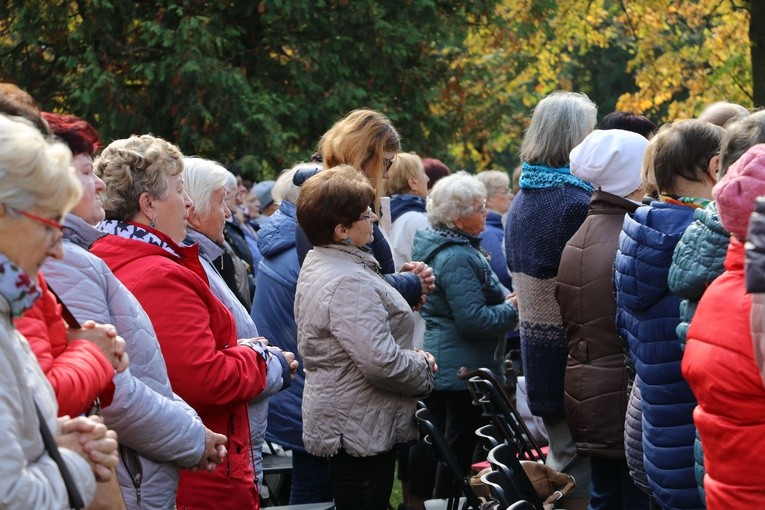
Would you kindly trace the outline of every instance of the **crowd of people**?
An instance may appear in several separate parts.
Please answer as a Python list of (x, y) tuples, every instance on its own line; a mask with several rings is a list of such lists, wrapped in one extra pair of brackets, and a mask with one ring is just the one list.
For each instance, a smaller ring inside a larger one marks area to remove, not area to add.
[(727, 102), (712, 103), (697, 119), (674, 120), (659, 127), (645, 116), (612, 111), (598, 123), (597, 105), (582, 93), (554, 92), (534, 108), (521, 144), (521, 166), (515, 171), (452, 172), (441, 161), (404, 151), (397, 129), (383, 113), (362, 107), (343, 116), (321, 136), (310, 159), (282, 172), (276, 180), (251, 183), (220, 163), (188, 154), (162, 138), (139, 132), (103, 145), (95, 126), (72, 114), (41, 112), (30, 94), (8, 83), (0, 89), (0, 378), (0, 416), (4, 433), (0, 508), (79, 508), (95, 501), (108, 506), (107, 484), (118, 484), (120, 504), (129, 509), (260, 508), (263, 480), (262, 455), (285, 449), (292, 458), (289, 504), (333, 502), (337, 509), (387, 509), (397, 472), (404, 493), (400, 510), (423, 510), (428, 499), (452, 497), (456, 490), (451, 472), (435, 462), (413, 419), (418, 400), (428, 408), (466, 476), (481, 455), (475, 431), (487, 421), (458, 374), (461, 367), (489, 369), (512, 389), (516, 374), (524, 375), (517, 407), (528, 409), (548, 441), (546, 464), (577, 481), (558, 506), (569, 510), (755, 508), (765, 502), (757, 460), (765, 426), (765, 198), (765, 114)]

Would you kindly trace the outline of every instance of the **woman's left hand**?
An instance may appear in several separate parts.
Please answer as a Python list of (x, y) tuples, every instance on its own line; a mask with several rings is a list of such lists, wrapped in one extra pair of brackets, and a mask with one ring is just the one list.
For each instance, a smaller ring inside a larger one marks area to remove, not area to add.
[(438, 366), (434, 357), (431, 353), (420, 349), (416, 349), (414, 350), (423, 356), (428, 363), (431, 370), (435, 374), (438, 370)]
[(400, 272), (411, 272), (417, 276), (420, 281), (422, 289), (422, 294), (426, 295), (433, 292), (435, 289), (435, 277), (432, 268), (423, 262), (418, 262), (412, 261), (404, 264), (403, 265)]

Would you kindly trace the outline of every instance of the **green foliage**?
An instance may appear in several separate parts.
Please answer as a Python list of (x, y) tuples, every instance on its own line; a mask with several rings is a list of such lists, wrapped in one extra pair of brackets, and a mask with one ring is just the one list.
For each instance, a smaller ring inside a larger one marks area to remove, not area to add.
[(309, 157), (322, 133), (346, 112), (359, 107), (376, 108), (388, 114), (400, 132), (404, 149), (444, 160), (451, 168), (478, 171), (491, 167), (510, 171), (517, 163), (518, 146), (534, 105), (549, 92), (560, 89), (584, 91), (599, 104), (601, 116), (616, 108), (644, 113), (657, 122), (695, 115), (709, 102), (724, 99), (750, 106), (765, 89), (765, 51), (749, 52), (748, 17), (765, 9), (763, 1), (707, 0), (692, 3), (679, 0), (481, 0), (463, 3), (444, 0), (261, 0), (257, 2), (238, 0), (8, 0), (0, 5), (0, 78), (26, 88), (46, 110), (71, 112), (95, 122), (105, 142), (147, 131), (171, 140), (185, 152), (235, 164), (252, 179), (274, 178), (280, 170)]
[(340, 116), (357, 107), (374, 107), (389, 115), (402, 134), (404, 148), (424, 153), (443, 152), (452, 134), (451, 118), (435, 118), (429, 109), (446, 79), (447, 64), (438, 50), (440, 42), (458, 42), (465, 36), (467, 15), (493, 6), (491, 1), (463, 8), (435, 0), (382, 1), (364, 0), (332, 0), (313, 2), (286, 0), (247, 2), (84, 0), (38, 0), (31, 2), (11, 0), (0, 11), (0, 51), (4, 55), (1, 77), (30, 91), (44, 109), (73, 112), (94, 122), (106, 141), (148, 131), (178, 144), (184, 152), (227, 162), (237, 162), (252, 178), (273, 177), (283, 168), (310, 156), (320, 135)]

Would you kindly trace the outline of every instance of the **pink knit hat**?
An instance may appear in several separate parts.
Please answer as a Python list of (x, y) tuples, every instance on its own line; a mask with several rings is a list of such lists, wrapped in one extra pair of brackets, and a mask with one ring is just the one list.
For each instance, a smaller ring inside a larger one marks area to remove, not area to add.
[(713, 187), (713, 195), (718, 207), (722, 224), (726, 229), (740, 240), (745, 240), (751, 215), (754, 210), (756, 198), (765, 194), (765, 144), (759, 144), (752, 147), (733, 164), (729, 168), (727, 174)]

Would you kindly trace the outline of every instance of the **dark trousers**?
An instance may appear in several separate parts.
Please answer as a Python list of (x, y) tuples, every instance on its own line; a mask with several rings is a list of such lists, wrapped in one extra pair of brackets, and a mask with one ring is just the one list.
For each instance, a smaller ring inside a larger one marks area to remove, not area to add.
[(329, 457), (329, 466), (330, 484), (337, 510), (387, 510), (393, 484), (396, 456), (396, 449), (385, 453), (367, 457), (354, 457), (341, 450), (333, 456)]
[(289, 505), (326, 502), (332, 501), (332, 493), (329, 480), (329, 466), (326, 458), (315, 456), (303, 451), (292, 450), (293, 464)]
[[(433, 415), (435, 425), (443, 432), (448, 443), (454, 452), (465, 476), (470, 473), (477, 441), (475, 430), (486, 423), (486, 419), (482, 417), (480, 408), (472, 404), (472, 396), (466, 391), (434, 391), (424, 402)], [(453, 478), (446, 466), (437, 465), (427, 445), (422, 441), (418, 441), (410, 450), (409, 467), (410, 477), (409, 493), (427, 499), (432, 497), (445, 498), (458, 494)]]
[(649, 496), (636, 487), (629, 474), (626, 459), (610, 459), (591, 457), (590, 461), (591, 467), (591, 491), (590, 510), (649, 510)]

